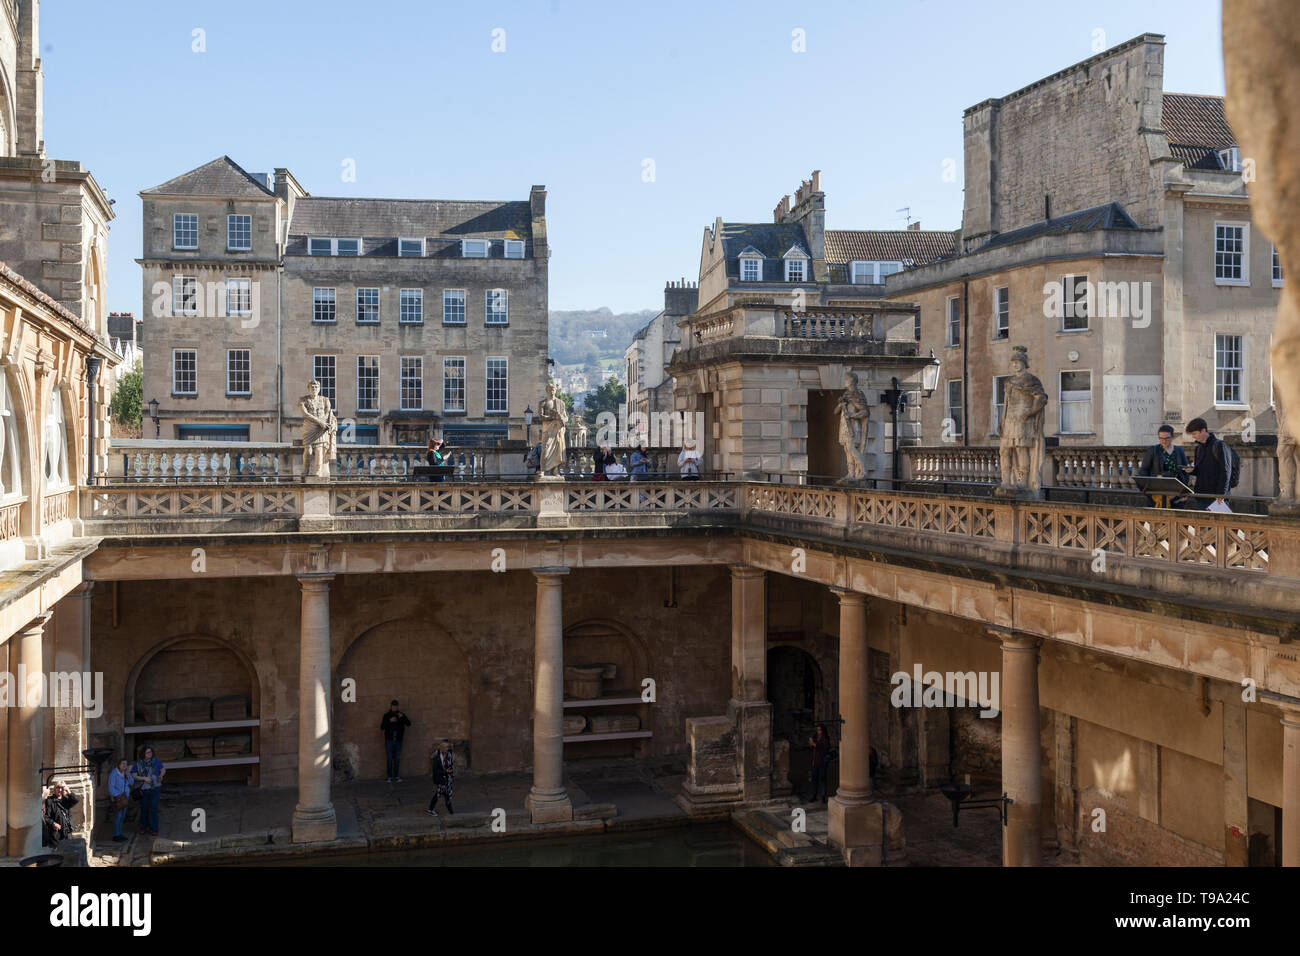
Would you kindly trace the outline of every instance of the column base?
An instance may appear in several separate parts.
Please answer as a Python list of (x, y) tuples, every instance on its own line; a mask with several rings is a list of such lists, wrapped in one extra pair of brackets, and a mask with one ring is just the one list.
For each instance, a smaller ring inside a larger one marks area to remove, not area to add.
[(905, 859), (905, 843), (903, 838), (901, 813), (894, 805), (881, 801), (858, 802), (835, 796), (828, 801), (828, 836), (830, 844), (841, 850), (847, 866), (870, 866), (893, 865), (900, 863)]
[(295, 810), (292, 817), (292, 843), (327, 842), (337, 839), (337, 816), (332, 804), (324, 808), (304, 809), (300, 807)]
[(696, 786), (687, 781), (675, 801), (693, 819), (728, 818), (733, 810), (742, 806), (745, 801), (738, 785), (712, 785)]
[(573, 818), (573, 808), (569, 796), (562, 790), (555, 794), (551, 794), (533, 789), (525, 799), (525, 807), (530, 813), (532, 824), (542, 824), (562, 822), (571, 822)]

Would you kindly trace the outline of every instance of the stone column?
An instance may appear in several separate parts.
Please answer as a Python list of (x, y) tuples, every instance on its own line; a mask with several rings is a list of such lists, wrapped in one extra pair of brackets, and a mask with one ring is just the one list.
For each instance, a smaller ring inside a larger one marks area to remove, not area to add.
[(1002, 653), (1001, 708), (1002, 728), (1002, 780), (1004, 793), (1013, 801), (1008, 809), (1008, 824), (1003, 830), (1003, 866), (1038, 866), (1041, 859), (1042, 773), (1039, 710), (1038, 670), (1039, 639), (1019, 632), (989, 629), (1001, 641)]
[[(87, 581), (77, 586), (58, 602), (52, 624), (54, 651), (54, 670), (67, 675), (80, 675), (80, 685), (74, 681), (70, 686), (80, 686), (81, 700), (51, 700), (48, 705), (54, 709), (54, 764), (61, 766), (86, 764), (82, 752), (88, 745), (87, 710), (102, 712), (103, 680), (96, 681), (89, 661), (91, 598), (95, 583)], [(94, 778), (88, 771), (75, 774), (61, 774), (60, 778), (81, 800), (72, 810), (72, 818), (78, 829), (87, 828), (93, 823), (94, 795)]]
[(840, 600), (839, 671), (839, 707), (842, 721), (839, 749), (839, 783), (836, 794), (828, 803), (829, 841), (842, 850), (849, 865), (878, 865), (882, 860), (883, 823), (881, 806), (872, 801), (869, 768), (869, 653), (866, 630), (867, 607), (865, 595), (841, 588), (832, 588)]
[(1300, 710), (1289, 710), (1282, 716), (1283, 732), (1282, 788), (1282, 832), (1280, 836), (1282, 846), (1283, 866), (1300, 867)]
[(31, 676), (43, 677), (43, 646), (44, 628), (52, 613), (47, 611), (37, 617), (9, 641), (10, 651), (9, 660), (10, 670), (18, 684), (16, 706), (9, 708), (7, 750), (7, 851), (11, 857), (23, 857), (40, 853), (42, 844), (41, 819), (41, 796), (42, 778), (39, 772), (43, 744), (41, 700), (37, 694), (28, 695), (28, 681)]
[(331, 573), (311, 573), (298, 575), (302, 590), (300, 648), (299, 693), (298, 802), (292, 817), (292, 838), (295, 843), (329, 841), (337, 838), (337, 818), (331, 799), (331, 767), (329, 701), (330, 675), (330, 626), (329, 601)]
[(565, 567), (544, 567), (533, 570), (537, 580), (535, 635), (533, 761), (533, 784), (525, 802), (533, 823), (567, 822), (573, 819), (572, 803), (563, 786), (563, 640), (562, 579), (570, 570)]
[(735, 722), (741, 792), (746, 802), (770, 799), (772, 786), (772, 710), (766, 696), (766, 574), (763, 570), (745, 565), (732, 565), (731, 569), (732, 581), (732, 694), (729, 704), (729, 715)]

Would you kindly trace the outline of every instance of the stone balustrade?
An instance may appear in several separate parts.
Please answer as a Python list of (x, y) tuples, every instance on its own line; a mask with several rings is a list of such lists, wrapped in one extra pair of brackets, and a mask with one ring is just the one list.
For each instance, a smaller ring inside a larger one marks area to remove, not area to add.
[(907, 474), (912, 481), (925, 482), (971, 482), (996, 483), (1000, 477), (998, 449), (986, 447), (951, 446), (909, 447), (901, 449), (905, 454), (908, 465)]
[(781, 336), (789, 338), (840, 339), (868, 340), (875, 338), (875, 313), (834, 309), (816, 309), (807, 311), (787, 311), (782, 314)]

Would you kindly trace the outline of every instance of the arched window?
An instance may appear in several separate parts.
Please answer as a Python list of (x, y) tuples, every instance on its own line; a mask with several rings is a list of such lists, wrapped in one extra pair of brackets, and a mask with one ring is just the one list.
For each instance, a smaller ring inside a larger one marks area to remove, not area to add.
[(62, 403), (62, 388), (53, 388), (45, 422), (45, 442), (44, 465), (45, 490), (48, 491), (66, 486), (68, 481), (67, 435)]
[(20, 423), (18, 419), (18, 404), (13, 398), (8, 372), (0, 367), (0, 499), (23, 494), (20, 439)]

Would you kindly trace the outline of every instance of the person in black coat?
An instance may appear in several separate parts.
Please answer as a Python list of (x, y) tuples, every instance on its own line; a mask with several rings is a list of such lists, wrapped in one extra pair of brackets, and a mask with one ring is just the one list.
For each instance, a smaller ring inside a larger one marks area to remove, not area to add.
[[(1174, 445), (1174, 429), (1168, 425), (1161, 425), (1158, 430), (1158, 443), (1146, 450), (1138, 471), (1138, 475), (1153, 477), (1174, 477), (1186, 481), (1187, 456), (1181, 446)], [(1186, 501), (1185, 496), (1169, 501), (1168, 507), (1175, 507)], [(1156, 500), (1148, 495), (1148, 501), (1153, 506), (1157, 504)]]
[(601, 443), (594, 457), (594, 469), (593, 480), (607, 480), (605, 470), (607, 466), (617, 462), (617, 458), (611, 451), (608, 443)]
[(50, 788), (44, 801), (42, 818), (43, 826), (43, 845), (57, 849), (58, 843), (72, 834), (73, 826), (70, 810), (78, 804), (79, 798), (70, 792), (64, 783), (56, 782)]
[(451, 803), (454, 781), (454, 763), (449, 741), (444, 738), (431, 755), (432, 775), (435, 786), (435, 791), (426, 812), (437, 817), (436, 805), (440, 796), (444, 799), (448, 814), (455, 814)]
[(1228, 462), (1228, 455), (1221, 440), (1210, 431), (1204, 418), (1195, 418), (1189, 422), (1186, 430), (1197, 443), (1194, 456), (1194, 462), (1190, 469), (1195, 480), (1194, 490), (1198, 498), (1192, 500), (1198, 510), (1207, 510), (1211, 502), (1207, 495), (1222, 504), (1229, 493), (1231, 474)]
[(384, 735), (387, 765), (388, 783), (400, 782), (400, 760), (403, 737), (405, 728), (411, 726), (410, 719), (399, 709), (398, 700), (392, 700), (389, 709), (381, 719), (381, 729)]

